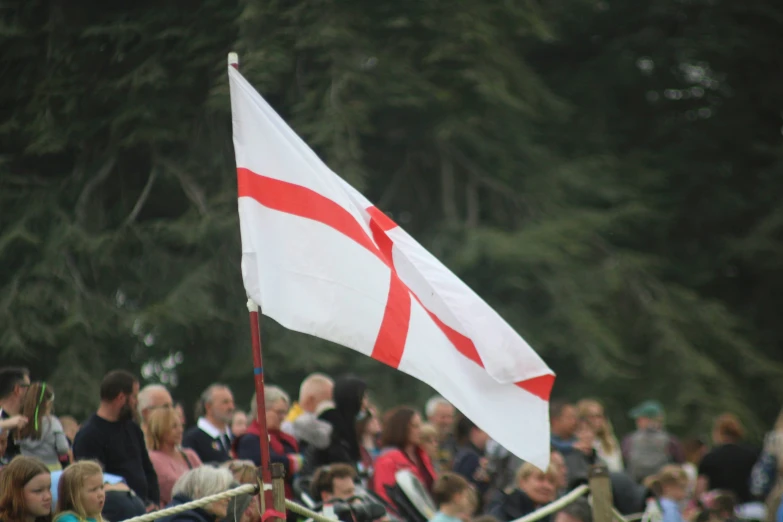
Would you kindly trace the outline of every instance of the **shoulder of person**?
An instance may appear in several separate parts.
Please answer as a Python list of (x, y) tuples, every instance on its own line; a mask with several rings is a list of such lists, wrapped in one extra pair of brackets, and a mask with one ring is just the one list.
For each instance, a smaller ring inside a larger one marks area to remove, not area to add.
[(54, 522), (78, 522), (79, 518), (73, 513), (69, 512), (65, 512), (54, 517)]

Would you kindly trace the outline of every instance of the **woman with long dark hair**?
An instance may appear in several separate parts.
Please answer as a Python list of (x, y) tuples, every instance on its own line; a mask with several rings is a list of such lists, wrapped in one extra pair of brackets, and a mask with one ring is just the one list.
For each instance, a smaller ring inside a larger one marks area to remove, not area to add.
[(52, 522), (52, 501), (50, 472), (46, 465), (37, 458), (18, 456), (0, 472), (0, 522)]

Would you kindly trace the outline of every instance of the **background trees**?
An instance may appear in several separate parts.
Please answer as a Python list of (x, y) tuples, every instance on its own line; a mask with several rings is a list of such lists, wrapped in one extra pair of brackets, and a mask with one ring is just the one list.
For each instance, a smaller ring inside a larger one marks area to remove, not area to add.
[[(37, 0), (2, 13), (0, 112), (0, 351), (4, 361), (24, 363), (57, 387), (59, 411), (84, 415), (94, 408), (99, 376), (112, 367), (126, 367), (175, 386), (175, 396), (189, 403), (216, 377), (233, 385), (244, 408), (252, 388), (246, 314), (239, 270), (238, 228), (225, 54), (239, 50), (244, 74), (320, 155), (458, 273), (518, 329), (558, 373), (556, 395), (602, 397), (621, 425), (627, 407), (652, 396), (666, 402), (674, 429), (703, 433), (715, 412), (733, 409), (758, 429), (776, 415), (783, 388), (783, 330), (777, 322), (777, 296), (783, 288), (781, 264), (781, 121), (779, 29), (783, 8), (768, 0), (736, 5), (712, 1), (641, 0), (633, 4), (579, 0), (552, 2), (398, 2), (213, 0), (107, 6), (86, 0), (67, 3)], [(371, 378), (379, 402), (422, 401), (427, 388), (348, 350), (283, 330), (267, 319), (263, 325), (268, 378), (295, 393), (300, 377), (316, 369), (337, 373), (347, 366)]]

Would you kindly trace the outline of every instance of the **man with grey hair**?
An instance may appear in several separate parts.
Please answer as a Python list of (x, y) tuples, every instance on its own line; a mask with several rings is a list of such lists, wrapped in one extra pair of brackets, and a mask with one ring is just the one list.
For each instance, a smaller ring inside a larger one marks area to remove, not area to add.
[(204, 463), (220, 463), (231, 459), (231, 449), (233, 437), (230, 431), (230, 425), (235, 408), (233, 396), (229, 388), (221, 384), (213, 384), (206, 389), (201, 397), (205, 412), (203, 416), (198, 419), (197, 425), (186, 432), (183, 437), (183, 446), (193, 449)]
[(304, 446), (311, 445), (318, 449), (324, 449), (328, 447), (331, 440), (332, 425), (317, 418), (324, 411), (330, 408), (334, 408), (333, 395), (334, 383), (332, 379), (321, 373), (312, 373), (301, 383), (298, 403), (294, 404), (282, 426), (283, 431), (295, 437), (301, 444), (304, 453)]
[[(266, 426), (269, 440), (270, 463), (282, 463), (285, 469), (286, 485), (286, 491), (288, 496), (293, 494), (291, 478), (302, 468), (304, 462), (296, 438), (282, 431), (281, 426), (289, 410), (290, 402), (288, 394), (278, 386), (270, 385), (265, 385), (264, 390)], [(255, 393), (251, 399), (250, 416), (252, 420), (244, 436), (238, 438), (236, 445), (237, 458), (244, 460), (249, 460), (260, 466), (261, 462), (260, 442), (261, 429), (257, 419), (257, 402)]]
[(429, 423), (435, 427), (438, 433), (439, 441), (439, 447), (436, 465), (440, 470), (450, 470), (452, 465), (454, 455), (456, 452), (456, 441), (453, 430), (454, 426), (455, 410), (452, 404), (441, 396), (434, 396), (427, 401), (425, 408), (425, 413)]
[(138, 395), (138, 413), (141, 420), (142, 430), (146, 435), (148, 419), (152, 411), (162, 408), (169, 408), (173, 407), (173, 400), (171, 395), (165, 386), (158, 384), (150, 384), (141, 389)]

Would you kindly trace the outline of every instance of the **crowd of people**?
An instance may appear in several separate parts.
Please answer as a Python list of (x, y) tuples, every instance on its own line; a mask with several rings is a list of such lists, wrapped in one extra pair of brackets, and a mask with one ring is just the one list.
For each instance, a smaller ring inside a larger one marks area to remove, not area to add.
[[(621, 514), (655, 512), (665, 522), (720, 522), (741, 518), (783, 522), (783, 416), (767, 437), (761, 450), (744, 443), (744, 428), (736, 416), (727, 412), (716, 419), (710, 441), (679, 439), (666, 431), (663, 406), (650, 400), (630, 411), (637, 429), (619, 441), (599, 400), (550, 401), (551, 456), (549, 469), (541, 470), (509, 453), (441, 397), (434, 397), (421, 407), (397, 406), (382, 414), (370, 400), (367, 383), (356, 376), (331, 377), (313, 373), (302, 382), (296, 402), (279, 386), (265, 386), (265, 415), (271, 462), (284, 465), (286, 498), (308, 502), (317, 510), (372, 498), (384, 507), (377, 517), (395, 520), (416, 520), (400, 491), (399, 472), (415, 478), (434, 508), (428, 518), (441, 522), (510, 522), (531, 513), (588, 481), (590, 471), (597, 463), (609, 469), (615, 506)], [(0, 377), (0, 522), (85, 522), (117, 521), (225, 491), (239, 484), (255, 484), (262, 430), (256, 415), (255, 395), (246, 413), (237, 409), (231, 389), (216, 383), (203, 392), (196, 421), (189, 428), (185, 412), (163, 385), (140, 386), (138, 378), (124, 370), (109, 372), (101, 382), (98, 409), (80, 425), (74, 418), (54, 415), (55, 390), (45, 382), (32, 382), (26, 368), (2, 368)], [(165, 518), (169, 522), (249, 521), (260, 518), (258, 500), (236, 498)], [(589, 503), (581, 498), (545, 519), (560, 522), (592, 522)]]

